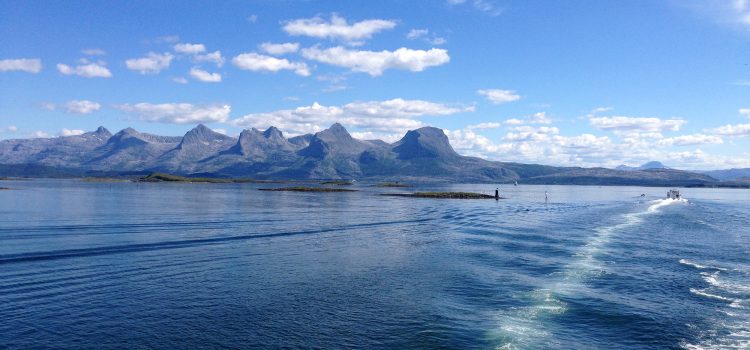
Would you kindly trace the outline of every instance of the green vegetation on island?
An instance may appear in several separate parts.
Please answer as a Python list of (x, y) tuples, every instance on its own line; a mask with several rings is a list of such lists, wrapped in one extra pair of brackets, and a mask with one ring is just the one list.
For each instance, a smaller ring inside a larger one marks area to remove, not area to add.
[(236, 178), (222, 178), (200, 177), (186, 177), (163, 173), (154, 173), (136, 180), (138, 182), (174, 182), (197, 183), (270, 183), (295, 183), (292, 181), (259, 180), (256, 179)]
[(494, 199), (494, 196), (485, 194), (468, 192), (418, 192), (414, 193), (384, 193), (380, 195), (385, 196), (409, 197), (413, 198), (425, 198), (448, 199)]
[(301, 192), (357, 192), (357, 190), (337, 188), (314, 187), (302, 186), (295, 186), (291, 187), (269, 188), (261, 188), (258, 190), (265, 191), (280, 191)]
[(342, 180), (337, 180), (333, 181), (325, 181), (320, 183), (323, 185), (331, 185), (342, 186), (353, 185), (353, 183), (352, 181)]

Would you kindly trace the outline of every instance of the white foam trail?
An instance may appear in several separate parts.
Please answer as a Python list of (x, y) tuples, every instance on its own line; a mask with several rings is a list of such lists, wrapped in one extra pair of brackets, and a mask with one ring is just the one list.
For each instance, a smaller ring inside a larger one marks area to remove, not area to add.
[(696, 295), (697, 295), (708, 298), (713, 299), (719, 300), (727, 302), (733, 302), (737, 300), (733, 299), (714, 294), (709, 293), (705, 291), (705, 289), (701, 290), (694, 288), (690, 288), (690, 292)]
[(547, 288), (539, 289), (532, 292), (531, 305), (510, 310), (513, 312), (499, 315), (500, 327), (489, 335), (505, 343), (497, 349), (510, 349), (517, 346), (523, 348), (542, 348), (549, 347), (551, 332), (545, 329), (545, 319), (567, 312), (567, 305), (555, 296), (560, 295), (570, 295), (583, 288), (585, 280), (601, 275), (605, 272), (597, 257), (609, 242), (612, 235), (622, 230), (642, 223), (645, 216), (658, 213), (660, 208), (677, 203), (687, 203), (687, 200), (662, 199), (651, 201), (649, 206), (644, 210), (639, 212), (623, 214), (621, 223), (609, 226), (604, 226), (594, 229), (595, 235), (574, 255), (577, 259), (566, 266), (563, 270), (560, 279)]
[(688, 203), (687, 199), (672, 199), (666, 198), (668, 199), (662, 199), (651, 201), (652, 205), (648, 207), (648, 212), (655, 212), (660, 208), (668, 205), (680, 203)]
[(710, 269), (722, 271), (727, 271), (727, 269), (725, 268), (713, 266), (705, 265), (686, 259), (680, 259), (679, 262), (681, 264), (693, 267), (697, 269)]

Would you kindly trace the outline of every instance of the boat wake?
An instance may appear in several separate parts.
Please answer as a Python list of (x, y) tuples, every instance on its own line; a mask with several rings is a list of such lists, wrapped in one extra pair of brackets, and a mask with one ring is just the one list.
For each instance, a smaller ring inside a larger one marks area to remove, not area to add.
[(719, 315), (712, 322), (712, 326), (701, 331), (701, 341), (694, 343), (681, 343), (682, 348), (693, 350), (704, 349), (750, 349), (750, 274), (747, 266), (740, 266), (726, 267), (699, 263), (686, 259), (680, 259), (678, 263), (698, 270), (704, 285), (699, 288), (690, 288), (689, 290), (692, 295), (715, 307), (719, 311)]
[(659, 213), (661, 208), (671, 205), (688, 203), (686, 199), (661, 199), (648, 202), (648, 206), (641, 211), (622, 214), (616, 225), (602, 226), (593, 229), (594, 233), (586, 244), (574, 255), (574, 259), (561, 272), (555, 273), (552, 277), (554, 282), (547, 286), (519, 296), (521, 300), (528, 301), (529, 305), (511, 309), (496, 316), (500, 326), (490, 333), (490, 338), (496, 340), (499, 344), (497, 349), (533, 348), (545, 348), (556, 347), (549, 320), (567, 311), (567, 304), (561, 299), (574, 296), (587, 288), (586, 281), (599, 276), (606, 272), (601, 262), (596, 259), (606, 247), (613, 235), (640, 224), (644, 221), (647, 216)]

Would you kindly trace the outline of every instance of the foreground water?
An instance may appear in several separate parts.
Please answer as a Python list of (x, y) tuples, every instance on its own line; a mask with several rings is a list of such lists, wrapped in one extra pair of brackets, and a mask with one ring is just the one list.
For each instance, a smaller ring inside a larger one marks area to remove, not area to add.
[[(402, 191), (357, 185), (360, 193), (305, 193), (258, 192), (256, 184), (173, 184), (87, 183), (75, 180), (2, 181), (14, 190), (0, 191), (0, 348), (276, 348), (283, 347), (350, 348), (480, 348), (487, 349), (582, 348), (674, 348), (697, 349), (750, 347), (750, 192), (746, 190), (684, 189), (687, 202), (661, 200), (667, 189), (626, 187), (502, 186), (506, 200), (443, 200), (385, 197), (377, 193)], [(494, 192), (492, 185), (432, 185), (419, 189)]]

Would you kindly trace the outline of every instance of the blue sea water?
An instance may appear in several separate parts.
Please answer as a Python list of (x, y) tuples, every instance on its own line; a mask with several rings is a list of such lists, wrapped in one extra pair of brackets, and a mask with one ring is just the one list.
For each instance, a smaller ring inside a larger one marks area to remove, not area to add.
[[(258, 184), (89, 183), (76, 180), (2, 181), (10, 190), (0, 191), (0, 349), (219, 348), (646, 349), (750, 349), (750, 190), (681, 189), (687, 201), (663, 200), (666, 188), (502, 185), (503, 200), (451, 200), (384, 197), (378, 193), (405, 191), (357, 184), (355, 193), (294, 193), (257, 191)], [(412, 190), (459, 190), (494, 193), (495, 185), (424, 185)]]

